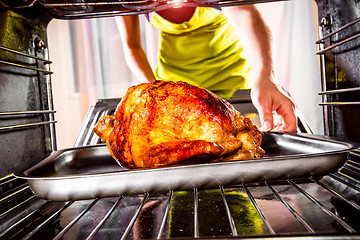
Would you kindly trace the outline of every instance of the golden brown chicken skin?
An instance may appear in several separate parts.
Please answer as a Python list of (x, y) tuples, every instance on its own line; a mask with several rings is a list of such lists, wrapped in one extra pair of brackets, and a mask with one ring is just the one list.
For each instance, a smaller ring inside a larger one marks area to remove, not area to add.
[(261, 140), (261, 133), (250, 119), (244, 117), (229, 103), (206, 89), (181, 82), (156, 81), (149, 83), (145, 83), (129, 88), (126, 94), (117, 107), (114, 117), (106, 116), (100, 119), (94, 130), (107, 144), (110, 153), (123, 167), (132, 168), (152, 168), (187, 162), (191, 163), (206, 162), (228, 161), (264, 157), (264, 151), (260, 148)]

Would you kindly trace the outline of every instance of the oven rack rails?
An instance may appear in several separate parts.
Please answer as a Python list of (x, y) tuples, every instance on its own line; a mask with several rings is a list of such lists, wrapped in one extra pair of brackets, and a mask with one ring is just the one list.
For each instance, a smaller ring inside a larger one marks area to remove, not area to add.
[[(43, 42), (35, 37), (34, 42), (35, 46), (45, 52), (45, 58), (39, 57), (6, 47), (0, 45), (0, 50), (3, 56), (7, 56), (7, 59), (0, 59), (0, 63), (1, 71), (19, 75), (25, 75), (32, 76), (39, 81), (38, 86), (38, 98), (48, 99), (46, 109), (25, 110), (21, 109), (22, 110), (0, 111), (0, 122), (2, 122), (0, 126), (0, 133), (5, 132), (22, 129), (25, 129), (38, 126), (49, 125), (50, 127), (50, 135), (51, 151), (57, 150), (56, 149), (55, 123), (56, 123), (54, 115), (56, 112), (53, 105), (52, 96), (51, 75), (53, 73), (50, 69), (50, 64), (52, 63), (48, 58), (48, 53)], [(41, 86), (39, 74), (43, 74), (45, 77), (45, 82), (46, 88), (45, 92), (46, 96), (41, 96), (45, 93), (41, 93)], [(35, 121), (31, 121), (31, 116), (38, 116), (41, 115), (47, 115), (46, 119), (42, 120), (35, 118)], [(23, 124), (19, 119), (26, 119)], [(20, 123), (16, 123), (17, 118)], [(14, 121), (9, 121), (9, 119), (16, 120)], [(19, 69), (19, 71), (15, 70), (13, 69)]]
[[(360, 34), (358, 30), (360, 26), (360, 17), (343, 25), (339, 18), (330, 15), (326, 15), (320, 19), (319, 34), (319, 40), (315, 43), (319, 45), (319, 50), (316, 54), (320, 56), (320, 62), (322, 89), (318, 94), (322, 96), (322, 103), (319, 105), (323, 107), (324, 119), (325, 135), (356, 141), (360, 140), (358, 120), (349, 116), (360, 116), (360, 85), (358, 64), (357, 60), (360, 53)], [(332, 28), (336, 28), (334, 31)]]
[[(360, 229), (359, 216), (360, 209), (358, 195), (359, 189), (338, 177), (338, 173), (319, 178), (314, 178), (261, 183), (222, 187), (215, 189), (196, 189), (188, 191), (172, 191), (162, 194), (151, 193), (71, 202), (56, 202), (39, 199), (33, 194), (26, 183), (11, 176), (1, 179), (0, 184), (1, 195), (0, 206), (0, 239), (131, 239), (154, 238), (158, 239), (179, 238), (214, 238), (218, 239), (227, 238), (273, 238), (296, 239), (301, 238), (322, 239), (360, 239), (359, 233)], [(11, 186), (11, 190), (7, 191), (10, 185), (19, 184), (17, 188)]]

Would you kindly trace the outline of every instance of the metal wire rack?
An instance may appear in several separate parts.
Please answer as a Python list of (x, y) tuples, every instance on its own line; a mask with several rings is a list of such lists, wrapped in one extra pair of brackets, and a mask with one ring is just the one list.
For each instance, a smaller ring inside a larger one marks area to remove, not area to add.
[[(38, 79), (38, 74), (40, 73), (45, 75), (46, 87), (46, 94), (49, 95), (49, 100), (47, 104), (47, 109), (8, 111), (0, 112), (0, 121), (2, 125), (0, 127), (0, 132), (4, 132), (21, 129), (24, 129), (37, 126), (50, 125), (51, 131), (51, 148), (56, 151), (55, 129), (54, 127), (56, 122), (54, 116), (55, 111), (53, 106), (52, 97), (50, 97), (52, 91), (51, 84), (51, 80), (50, 76), (53, 72), (51, 71), (49, 66), (52, 62), (47, 59), (42, 58), (9, 48), (0, 45), (0, 51), (7, 52), (12, 56), (7, 59), (1, 59), (0, 61), (1, 71), (14, 72), (14, 74), (22, 74), (32, 76), (36, 79)], [(46, 120), (42, 121), (43, 118), (38, 118), (39, 115), (47, 115)], [(20, 69), (19, 72), (15, 72), (15, 69)], [(42, 68), (37, 66), (45, 66)], [(36, 120), (33, 123), (32, 120)]]
[[(325, 233), (333, 238), (350, 237), (354, 239), (360, 239), (359, 231), (360, 227), (358, 219), (360, 208), (358, 200), (345, 195), (340, 189), (345, 189), (349, 192), (358, 190), (354, 186), (339, 181), (336, 174), (317, 179), (313, 178), (298, 180), (289, 180), (285, 182), (267, 182), (254, 185), (246, 184), (239, 186), (225, 187), (221, 186), (217, 189), (195, 189), (191, 191), (172, 191), (161, 194), (150, 193), (138, 195), (69, 202), (55, 202), (42, 200), (33, 195), (26, 184), (20, 184), (18, 188), (6, 193), (6, 188), (15, 181), (19, 181), (12, 176), (2, 179), (0, 186), (2, 197), (0, 204), (0, 220), (2, 228), (1, 239), (40, 239), (74, 239), (110, 239), (114, 237), (122, 239), (131, 239), (154, 238), (160, 239), (175, 238), (237, 238), (260, 237), (264, 238), (279, 237), (310, 237), (315, 240), (317, 235)], [(17, 221), (4, 223), (7, 215), (18, 216)], [(36, 206), (35, 210), (22, 213), (23, 207)], [(334, 189), (332, 185), (335, 181), (339, 189)], [(12, 201), (21, 197), (22, 201)], [(3, 207), (10, 204), (11, 208)]]
[(319, 28), (319, 35), (320, 39), (316, 42), (320, 48), (317, 53), (320, 57), (322, 89), (318, 94), (322, 96), (322, 101), (320, 104), (323, 108), (324, 117), (325, 133), (327, 135), (356, 140), (358, 136), (355, 131), (349, 131), (345, 135), (343, 129), (351, 128), (355, 125), (352, 119), (347, 119), (343, 116), (350, 112), (355, 115), (360, 111), (356, 108), (360, 103), (359, 91), (360, 91), (358, 72), (351, 72), (351, 69), (357, 69), (357, 60), (359, 55), (360, 43), (360, 35), (359, 31), (360, 25), (360, 17), (343, 25), (342, 24), (341, 18), (332, 18), (331, 15), (325, 15), (322, 19)]
[[(331, 32), (325, 36), (322, 36), (324, 28), (329, 27), (328, 25), (330, 20), (324, 20), (322, 26), (320, 26), (319, 31), (321, 38), (315, 43), (319, 44), (319, 51), (316, 53), (323, 56), (326, 52), (334, 49), (339, 48), (352, 41), (354, 41), (360, 38), (360, 33), (353, 32), (355, 33), (349, 35), (344, 38), (340, 40), (332, 41), (325, 48), (325, 41), (330, 39), (330, 38), (335, 36), (360, 23), (360, 18), (358, 18), (353, 21), (341, 27), (336, 30)], [(356, 92), (360, 91), (360, 87), (356, 86), (355, 87), (343, 88), (344, 89), (325, 90), (319, 93), (319, 95), (324, 95), (322, 96), (346, 93)], [(360, 101), (342, 102), (332, 102), (327, 99), (329, 98), (324, 98), (324, 102), (319, 104), (324, 106), (329, 105), (335, 106), (346, 105), (359, 105)], [(322, 64), (322, 76), (324, 76), (323, 82), (326, 82), (326, 74), (324, 65), (326, 62), (323, 57)], [(333, 51), (333, 54), (340, 54), (343, 50), (337, 53)], [(326, 88), (325, 84), (322, 85), (327, 89)], [(358, 42), (354, 43), (358, 45)]]

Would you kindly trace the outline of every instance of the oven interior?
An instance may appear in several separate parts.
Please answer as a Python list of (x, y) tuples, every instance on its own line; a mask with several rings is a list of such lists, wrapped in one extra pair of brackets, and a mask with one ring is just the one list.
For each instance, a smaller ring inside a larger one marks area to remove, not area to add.
[[(0, 148), (2, 153), (0, 175), (0, 239), (83, 239), (200, 238), (279, 238), (360, 239), (360, 223), (359, 219), (360, 205), (360, 149), (349, 151), (347, 163), (337, 172), (325, 176), (224, 186), (212, 189), (197, 188), (185, 191), (172, 190), (164, 193), (151, 193), (77, 201), (57, 202), (38, 198), (31, 190), (26, 180), (18, 179), (11, 173), (20, 164), (37, 163), (57, 149), (55, 131), (56, 119), (52, 101), (51, 62), (48, 55), (46, 31), (47, 24), (52, 18), (74, 19), (143, 13), (169, 7), (164, 1), (96, 1), (22, 0), (4, 1), (0, 1), (0, 90)], [(360, 52), (360, 3), (355, 0), (317, 0), (319, 15), (319, 50), (320, 66), (322, 74), (323, 102), (319, 103), (323, 107), (325, 134), (342, 139), (356, 141), (360, 139), (359, 108), (360, 73), (358, 67)], [(120, 99), (101, 99), (91, 107), (73, 147), (102, 144), (91, 130), (98, 118), (112, 113)], [(195, 0), (171, 3), (180, 5), (221, 7), (270, 1)], [(231, 103), (250, 112), (255, 111), (248, 95), (242, 93), (244, 97), (231, 99)], [(299, 119), (300, 132), (309, 132), (308, 126)]]

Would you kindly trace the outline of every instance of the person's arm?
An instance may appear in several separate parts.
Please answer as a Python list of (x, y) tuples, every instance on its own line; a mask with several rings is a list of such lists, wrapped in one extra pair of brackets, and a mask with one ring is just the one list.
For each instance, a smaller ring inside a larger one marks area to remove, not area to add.
[(254, 5), (227, 7), (222, 9), (225, 14), (237, 33), (244, 49), (245, 56), (248, 60), (251, 66), (251, 76), (252, 86), (251, 95), (254, 106), (257, 108), (262, 126), (262, 130), (267, 131), (277, 131), (294, 132), (298, 129), (294, 109), (294, 104), (286, 94), (282, 90), (276, 82), (275, 66), (273, 52), (273, 42), (271, 33), (268, 27), (264, 21), (260, 13)]
[(135, 75), (139, 80), (146, 82), (146, 81), (150, 82), (156, 80), (146, 55), (142, 47), (141, 40), (139, 23), (139, 19), (137, 15), (132, 15), (130, 16), (122, 16), (116, 17), (116, 22), (119, 29), (123, 44), (124, 53), (126, 62), (130, 69)]

